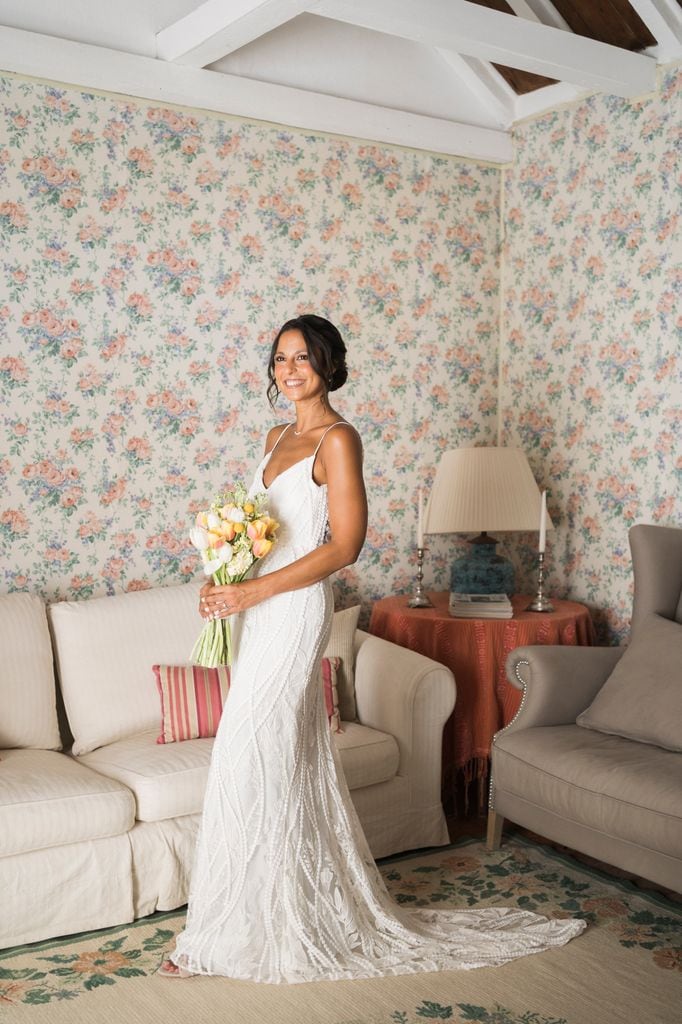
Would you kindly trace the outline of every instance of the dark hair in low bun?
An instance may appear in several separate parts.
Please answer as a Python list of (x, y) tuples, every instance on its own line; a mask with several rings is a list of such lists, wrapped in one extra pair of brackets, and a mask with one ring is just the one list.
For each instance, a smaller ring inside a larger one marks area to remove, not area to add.
[(304, 314), (286, 322), (277, 333), (271, 348), (268, 365), (269, 385), (267, 391), (268, 400), (273, 408), (279, 394), (274, 372), (275, 358), (280, 338), (286, 331), (299, 330), (305, 339), (310, 364), (315, 372), (322, 378), (328, 391), (338, 390), (346, 382), (348, 375), (346, 364), (346, 347), (339, 331), (329, 320), (314, 314)]

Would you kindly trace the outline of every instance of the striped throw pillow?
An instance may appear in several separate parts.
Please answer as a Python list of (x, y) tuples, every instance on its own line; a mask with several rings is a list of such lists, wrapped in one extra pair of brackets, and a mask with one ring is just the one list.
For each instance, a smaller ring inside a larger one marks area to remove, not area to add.
[[(162, 719), (161, 730), (156, 743), (168, 743), (215, 736), (223, 708), (230, 686), (230, 667), (205, 668), (195, 665), (170, 666), (152, 665), (161, 700)], [(321, 675), (327, 715), (332, 732), (342, 732), (339, 709), (337, 686), (337, 676), (341, 663), (340, 657), (322, 658)]]
[(154, 664), (153, 669), (161, 700), (162, 717), (161, 730), (156, 743), (168, 743), (215, 736), (230, 683), (230, 667), (204, 668), (197, 665), (167, 666)]
[(339, 705), (339, 700), (337, 686), (337, 676), (341, 663), (341, 657), (323, 657), (321, 665), (321, 673), (328, 721), (332, 732), (337, 733), (342, 732)]

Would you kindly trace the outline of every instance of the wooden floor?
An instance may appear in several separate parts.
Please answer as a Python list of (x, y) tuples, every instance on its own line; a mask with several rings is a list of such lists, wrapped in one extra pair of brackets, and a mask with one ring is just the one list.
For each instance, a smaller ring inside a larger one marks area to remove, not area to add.
[[(682, 894), (669, 890), (658, 884), (602, 862), (538, 835), (512, 823), (506, 822), (503, 836), (510, 834), (520, 834), (535, 842), (547, 845), (560, 852), (564, 852), (579, 861), (620, 879), (625, 879), (643, 890), (656, 892), (682, 906)], [(451, 843), (463, 837), (473, 837), (485, 841), (487, 821), (483, 816), (447, 816), (447, 822)]]

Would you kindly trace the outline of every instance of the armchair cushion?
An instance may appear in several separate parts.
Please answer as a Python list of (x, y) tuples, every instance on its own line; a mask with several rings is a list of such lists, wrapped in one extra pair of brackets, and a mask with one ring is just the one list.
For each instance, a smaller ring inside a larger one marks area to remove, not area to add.
[(643, 621), (622, 657), (590, 706), (577, 717), (577, 725), (675, 751), (682, 751), (682, 735), (679, 730), (682, 719), (682, 625), (652, 613)]

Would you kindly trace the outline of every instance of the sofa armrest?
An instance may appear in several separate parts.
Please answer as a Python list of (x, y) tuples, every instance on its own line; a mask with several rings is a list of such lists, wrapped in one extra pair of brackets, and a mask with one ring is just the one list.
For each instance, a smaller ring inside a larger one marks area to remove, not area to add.
[(398, 743), (400, 754), (399, 775), (413, 777), (416, 785), (424, 784), (428, 792), (434, 784), (439, 790), (441, 769), (441, 751), (443, 727), (455, 705), (456, 690), (454, 677), (447, 667), (422, 655), (380, 638), (357, 631), (355, 680), (356, 700), (359, 720), (363, 724), (392, 735)]
[(507, 678), (517, 688), (525, 692), (517, 715), (503, 731), (514, 731), (531, 727), (568, 724), (573, 723), (580, 712), (587, 708), (610, 674), (624, 651), (624, 647), (598, 647), (534, 645), (518, 647), (510, 653), (506, 662)]

